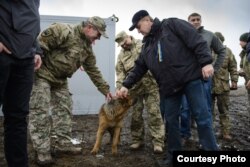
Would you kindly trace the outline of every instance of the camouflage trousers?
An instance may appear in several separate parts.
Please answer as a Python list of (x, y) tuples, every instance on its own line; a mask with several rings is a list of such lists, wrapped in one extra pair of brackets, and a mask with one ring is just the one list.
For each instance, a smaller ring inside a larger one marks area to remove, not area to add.
[(145, 125), (144, 124), (143, 114), (144, 106), (146, 107), (147, 115), (147, 122), (150, 135), (152, 137), (152, 141), (153, 145), (158, 145), (164, 147), (165, 130), (163, 121), (161, 116), (159, 104), (159, 96), (158, 92), (153, 92), (155, 93), (150, 93), (138, 96), (137, 95), (137, 100), (136, 104), (131, 107), (132, 115), (131, 125), (131, 129), (132, 143), (141, 142), (143, 142), (144, 136), (145, 131), (144, 130)]
[(250, 90), (248, 89), (247, 89), (248, 103), (247, 105), (248, 115), (250, 118)]
[(65, 82), (65, 85), (56, 87), (52, 86), (49, 82), (43, 79), (36, 79), (34, 83), (30, 101), (29, 129), (32, 142), (35, 150), (40, 153), (46, 153), (50, 151), (52, 146), (55, 141), (60, 142), (60, 144), (69, 143), (72, 129), (72, 99), (68, 87), (67, 82)]
[(222, 135), (223, 134), (229, 134), (230, 132), (230, 127), (229, 112), (229, 92), (226, 92), (222, 94), (212, 94), (212, 106), (213, 120), (215, 120), (216, 114), (214, 107), (215, 108), (216, 99), (217, 101), (217, 105), (219, 113), (219, 120), (221, 128)]

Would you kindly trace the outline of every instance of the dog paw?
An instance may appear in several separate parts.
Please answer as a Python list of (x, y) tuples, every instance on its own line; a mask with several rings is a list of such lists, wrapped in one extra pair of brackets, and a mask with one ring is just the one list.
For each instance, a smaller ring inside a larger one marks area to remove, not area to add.
[(115, 156), (117, 155), (117, 149), (113, 150), (112, 151), (112, 155)]
[(92, 155), (96, 155), (98, 151), (97, 149), (93, 149), (91, 152)]
[(116, 152), (112, 152), (112, 156), (117, 156), (119, 154)]

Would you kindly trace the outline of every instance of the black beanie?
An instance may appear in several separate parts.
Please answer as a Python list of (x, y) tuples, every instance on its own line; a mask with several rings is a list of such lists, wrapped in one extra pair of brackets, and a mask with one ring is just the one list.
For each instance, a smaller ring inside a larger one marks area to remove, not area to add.
[(240, 41), (247, 42), (248, 38), (248, 33), (249, 35), (248, 31), (247, 33), (242, 34), (239, 39)]

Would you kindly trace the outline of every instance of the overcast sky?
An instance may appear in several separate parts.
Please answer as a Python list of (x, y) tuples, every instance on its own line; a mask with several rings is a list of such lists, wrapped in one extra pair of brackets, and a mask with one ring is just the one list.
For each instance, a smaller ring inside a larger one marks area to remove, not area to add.
[(250, 4), (250, 0), (123, 0), (53, 0), (40, 0), (40, 14), (45, 15), (75, 16), (85, 17), (98, 16), (104, 18), (108, 18), (114, 14), (119, 18), (119, 22), (116, 23), (116, 34), (122, 30), (124, 30), (137, 38), (142, 38), (142, 36), (135, 30), (131, 32), (127, 30), (130, 27), (133, 14), (139, 10), (143, 9), (147, 10), (152, 17), (157, 17), (160, 19), (171, 17), (177, 17), (181, 19), (187, 20), (188, 15), (194, 12), (196, 12), (202, 15), (202, 24), (205, 29), (215, 32), (216, 31), (220, 31), (225, 36), (225, 40), (224, 44), (231, 48), (236, 57), (238, 64), (240, 60), (238, 56), (241, 50), (239, 43), (239, 36), (245, 32), (249, 32), (250, 28), (250, 9), (249, 11)]

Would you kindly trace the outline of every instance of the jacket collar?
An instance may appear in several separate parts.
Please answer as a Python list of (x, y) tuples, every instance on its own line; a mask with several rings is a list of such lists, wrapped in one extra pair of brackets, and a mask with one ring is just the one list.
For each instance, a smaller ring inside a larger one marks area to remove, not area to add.
[(151, 27), (151, 29), (148, 35), (144, 37), (142, 43), (143, 41), (143, 43), (148, 41), (149, 40), (153, 39), (159, 31), (159, 30), (161, 26), (161, 21), (157, 18), (155, 18)]
[(197, 30), (199, 33), (204, 31), (204, 26), (200, 26)]

